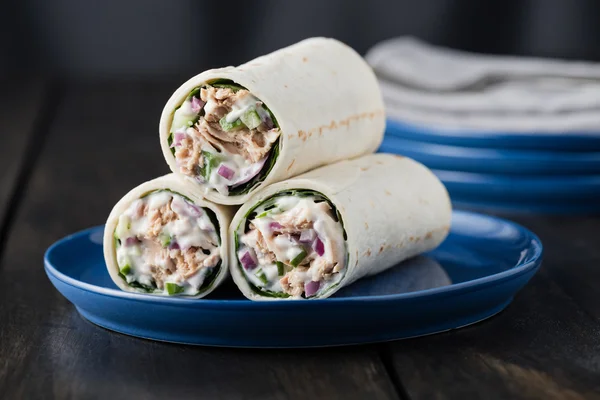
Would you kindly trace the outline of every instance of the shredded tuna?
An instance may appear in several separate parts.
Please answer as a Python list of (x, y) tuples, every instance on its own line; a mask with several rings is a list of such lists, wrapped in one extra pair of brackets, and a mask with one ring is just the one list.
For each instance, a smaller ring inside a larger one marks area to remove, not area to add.
[[(193, 176), (198, 175), (199, 168), (203, 165), (201, 152), (204, 145), (209, 144), (218, 152), (224, 152), (234, 155), (240, 155), (250, 163), (256, 163), (264, 159), (269, 153), (280, 135), (280, 130), (277, 128), (269, 129), (268, 124), (263, 123), (253, 130), (245, 127), (228, 132), (224, 131), (220, 125), (219, 121), (232, 110), (233, 105), (242, 98), (251, 94), (246, 90), (234, 91), (228, 88), (209, 87), (201, 88), (200, 93), (201, 100), (206, 103), (203, 114), (193, 128), (186, 131), (187, 135), (175, 149), (175, 155), (181, 173)], [(259, 101), (257, 105), (262, 105)]]
[[(284, 227), (278, 230), (280, 233), (299, 233), (305, 229), (309, 229), (313, 227), (313, 222), (311, 221), (306, 209), (295, 208), (284, 213), (273, 216), (273, 219), (282, 225)], [(328, 203), (324, 202), (316, 203), (316, 208), (324, 211), (325, 212), (330, 212), (331, 208)]]
[(255, 249), (258, 258), (261, 263), (273, 263), (276, 261), (276, 257), (274, 253), (269, 249), (265, 240), (261, 232), (251, 225), (251, 230), (248, 234), (244, 236), (244, 243), (249, 246)]
[(178, 270), (183, 271), (183, 275), (186, 279), (192, 276), (202, 267), (212, 267), (218, 262), (219, 258), (218, 252), (208, 256), (204, 254), (200, 248), (196, 247), (189, 247), (186, 251), (176, 250), (172, 250), (168, 251), (169, 255), (176, 263)]
[(214, 267), (221, 258), (217, 251), (206, 256), (201, 249), (197, 247), (191, 247), (184, 251), (180, 250), (171, 250), (163, 248), (158, 249), (158, 253), (149, 252), (149, 258), (153, 258), (157, 261), (156, 265), (151, 265), (150, 268), (154, 281), (159, 289), (163, 289), (165, 280), (176, 271), (180, 272), (184, 279), (188, 279), (197, 273), (199, 269), (206, 267)]
[(319, 196), (310, 195), (304, 196), (284, 195), (255, 209), (255, 217), (249, 220), (249, 225), (239, 237), (240, 247), (237, 254), (246, 255), (246, 248), (250, 248), (257, 257), (257, 264), (263, 269), (246, 268), (242, 271), (247, 275), (254, 274), (253, 281), (260, 286), (296, 297), (306, 294), (309, 298), (342, 276), (338, 273), (344, 270), (346, 257), (344, 231), (333, 206)]
[[(252, 224), (250, 224), (250, 231), (244, 236), (243, 241), (247, 246), (254, 248), (261, 263), (274, 263), (277, 259), (274, 252), (275, 246), (274, 239), (283, 234), (287, 240), (297, 241), (301, 234), (302, 230), (313, 228), (313, 222), (311, 221), (306, 209), (299, 208), (295, 208), (286, 212), (274, 216), (273, 219), (282, 226), (275, 229), (270, 237), (264, 237), (262, 233)], [(313, 281), (319, 281), (330, 278), (335, 272), (339, 272), (340, 268), (338, 262), (329, 262), (313, 253), (300, 262), (298, 266), (287, 273), (280, 281), (280, 283), (284, 292), (293, 296), (297, 296), (302, 294), (304, 289), (304, 282), (302, 274), (310, 269)], [(327, 202), (317, 203), (316, 208), (330, 213), (331, 208)], [(284, 260), (288, 264), (290, 260)]]
[(262, 254), (266, 261), (272, 263), (276, 261), (276, 259), (275, 255), (272, 251), (268, 249), (267, 244), (263, 236), (260, 232), (261, 231), (256, 230), (257, 234), (257, 248)]
[(201, 142), (193, 139), (189, 136), (185, 136), (185, 138), (181, 140), (180, 145), (176, 149), (175, 154), (176, 158), (179, 162), (180, 171), (184, 174), (189, 175), (195, 175), (198, 168), (199, 168), (201, 157)]
[(328, 263), (322, 258), (317, 258), (312, 265), (313, 269), (313, 281), (319, 281), (325, 278), (329, 278), (333, 272), (337, 272), (334, 267), (340, 264)]
[(150, 226), (148, 232), (148, 237), (144, 240), (146, 255), (146, 259), (156, 261), (149, 266), (154, 280), (159, 289), (163, 289), (166, 278), (179, 270), (182, 276), (187, 279), (197, 273), (200, 268), (207, 267), (212, 267), (216, 265), (221, 258), (216, 248), (210, 254), (206, 255), (200, 247), (191, 247), (184, 250), (164, 248), (159, 242), (162, 229), (165, 225), (179, 218), (178, 214), (171, 209), (172, 198), (168, 203), (159, 208), (148, 211), (147, 205), (142, 206), (143, 215), (148, 215)]
[(280, 283), (284, 292), (293, 296), (300, 296), (304, 291), (304, 282), (303, 275), (308, 271), (308, 267), (297, 267), (291, 271), (286, 274), (280, 281)]
[(172, 258), (169, 257), (168, 252), (163, 249), (159, 249), (157, 254), (153, 254), (152, 249), (148, 252), (150, 256), (154, 256), (155, 260), (160, 260), (163, 267), (162, 268), (158, 266), (154, 265), (150, 265), (151, 274), (158, 288), (161, 289), (164, 287), (164, 283), (168, 276), (172, 274), (176, 271), (176, 266)]
[(150, 237), (157, 237), (160, 233), (163, 226), (172, 221), (178, 218), (177, 214), (171, 209), (171, 200), (169, 203), (157, 209), (151, 210), (149, 214), (150, 226), (149, 233), (148, 231)]
[(208, 87), (206, 88), (201, 88), (200, 95), (201, 100), (206, 103), (210, 103), (209, 107), (205, 109), (205, 114), (204, 118), (209, 122), (217, 122), (229, 112), (232, 108), (233, 104), (240, 98), (242, 94), (245, 95), (249, 91), (238, 91), (237, 96), (232, 89)]
[(195, 128), (204, 140), (220, 151), (226, 151), (232, 154), (237, 154), (242, 156), (251, 163), (256, 163), (266, 156), (269, 152), (273, 144), (279, 136), (279, 130), (275, 129), (264, 132), (256, 130), (241, 129), (228, 132), (223, 131), (220, 126), (219, 122), (209, 122), (205, 119), (200, 119)]

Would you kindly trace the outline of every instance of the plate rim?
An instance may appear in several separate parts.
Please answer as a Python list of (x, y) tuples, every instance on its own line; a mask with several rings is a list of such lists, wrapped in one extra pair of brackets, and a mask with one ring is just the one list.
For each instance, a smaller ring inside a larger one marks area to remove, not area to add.
[[(559, 158), (561, 162), (587, 163), (594, 162), (600, 163), (600, 151), (595, 150), (587, 152), (577, 151), (561, 151), (554, 149), (549, 149), (543, 148), (538, 150), (527, 148), (504, 148), (482, 147), (473, 147), (447, 143), (429, 142), (411, 138), (389, 134), (384, 136), (382, 144), (391, 147), (395, 147), (399, 141), (401, 145), (408, 145), (411, 152), (418, 153), (432, 157), (440, 157), (464, 160), (469, 160), (478, 161), (482, 160), (505, 161), (510, 158), (519, 156), (518, 162), (538, 162), (542, 158), (552, 159)], [(447, 152), (464, 152), (466, 156), (449, 155)], [(439, 150), (440, 148), (445, 151), (441, 155), (430, 150)], [(400, 145), (398, 145), (399, 148), (393, 150), (400, 150)], [(423, 151), (428, 148), (431, 149), (428, 151)], [(386, 140), (391, 141), (386, 144)]]
[(387, 116), (385, 132), (393, 136), (405, 138), (429, 138), (435, 143), (444, 144), (461, 145), (465, 147), (478, 148), (485, 147), (503, 149), (532, 149), (536, 148), (545, 150), (554, 149), (589, 151), (589, 146), (592, 142), (596, 151), (600, 150), (600, 132), (592, 132), (578, 131), (570, 132), (566, 135), (561, 132), (551, 133), (535, 131), (531, 132), (513, 131), (503, 131), (428, 125), (423, 123), (404, 121)]
[(327, 305), (355, 303), (372, 303), (411, 300), (453, 295), (471, 289), (479, 290), (489, 284), (517, 277), (539, 267), (543, 259), (543, 244), (536, 234), (518, 223), (502, 218), (486, 214), (462, 210), (453, 210), (452, 213), (489, 219), (503, 224), (507, 224), (518, 230), (522, 234), (529, 239), (527, 248), (534, 248), (534, 253), (530, 260), (524, 263), (518, 263), (510, 269), (493, 274), (467, 281), (440, 287), (426, 289), (413, 292), (394, 294), (317, 299), (308, 301), (252, 301), (248, 299), (212, 299), (208, 298), (192, 299), (177, 297), (155, 296), (146, 294), (136, 293), (98, 286), (78, 280), (61, 272), (53, 266), (49, 259), (56, 248), (68, 241), (80, 236), (89, 235), (105, 227), (98, 225), (75, 232), (60, 239), (50, 245), (44, 254), (44, 268), (47, 274), (75, 288), (104, 296), (135, 301), (177, 306), (199, 306), (203, 308), (225, 308), (234, 310), (248, 308), (257, 309), (277, 309), (295, 307), (317, 307)]
[(490, 319), (504, 312), (512, 302), (514, 296), (511, 296), (508, 300), (494, 307), (491, 313), (487, 314), (482, 318), (478, 318), (469, 322), (457, 326), (414, 335), (404, 336), (397, 338), (378, 340), (379, 339), (353, 342), (342, 342), (334, 344), (266, 345), (213, 344), (183, 341), (177, 341), (155, 338), (147, 335), (135, 334), (121, 330), (117, 330), (109, 326), (104, 325), (90, 318), (93, 314), (76, 305), (74, 305), (80, 317), (87, 322), (97, 327), (113, 332), (130, 337), (165, 343), (218, 348), (247, 349), (268, 349), (273, 350), (296, 349), (307, 349), (334, 348), (350, 346), (357, 346), (384, 343), (388, 343), (400, 340), (405, 340), (424, 337), (441, 334), (464, 328), (478, 324)]
[(541, 215), (597, 215), (600, 211), (600, 202), (577, 203), (573, 201), (542, 204), (538, 201), (532, 200), (524, 203), (520, 202), (507, 200), (497, 201), (491, 201), (487, 199), (477, 199), (461, 196), (452, 196), (452, 203), (456, 210), (470, 210), (474, 212), (484, 213), (489, 212), (518, 214), (519, 216), (536, 214)]
[[(526, 184), (531, 185), (560, 185), (567, 184), (573, 187), (600, 187), (600, 173), (586, 175), (582, 174), (558, 175), (538, 175), (528, 176), (530, 175), (519, 176), (497, 173), (477, 172), (453, 170), (434, 168), (430, 170), (444, 182), (450, 181), (442, 176), (453, 177), (452, 183), (479, 185), (495, 185), (499, 184), (506, 185), (512, 185), (516, 182), (522, 185)], [(478, 179), (482, 182), (473, 182)], [(438, 174), (442, 174), (441, 178)]]

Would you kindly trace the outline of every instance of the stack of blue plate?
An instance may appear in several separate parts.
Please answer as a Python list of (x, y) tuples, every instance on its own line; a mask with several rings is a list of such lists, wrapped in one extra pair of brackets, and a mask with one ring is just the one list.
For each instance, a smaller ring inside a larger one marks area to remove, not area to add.
[(582, 133), (541, 133), (485, 132), (445, 129), (410, 124), (388, 119), (385, 138), (378, 152), (396, 153), (412, 158), (428, 166), (445, 184), (452, 198), (455, 207), (515, 212), (568, 213), (600, 213), (600, 134)]

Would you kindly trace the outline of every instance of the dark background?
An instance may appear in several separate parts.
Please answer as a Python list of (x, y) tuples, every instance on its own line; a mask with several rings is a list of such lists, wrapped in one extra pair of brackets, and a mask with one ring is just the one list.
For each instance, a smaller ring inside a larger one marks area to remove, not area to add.
[[(544, 265), (504, 312), (482, 323), (438, 335), (388, 343), (330, 349), (262, 350), (182, 346), (133, 338), (96, 327), (79, 316), (74, 307), (54, 289), (42, 270), (42, 256), (48, 246), (65, 235), (104, 222), (113, 205), (132, 187), (168, 171), (158, 144), (158, 119), (166, 100), (185, 78), (207, 68), (238, 63), (313, 35), (335, 36), (363, 52), (382, 39), (409, 33), (431, 42), (474, 51), (600, 60), (600, 0), (503, 0), (303, 1), (75, 0), (0, 0), (0, 292), (0, 399), (247, 399), (479, 399), (517, 399), (572, 400), (600, 398), (600, 234), (600, 219), (583, 216), (509, 215), (539, 235), (545, 246)], [(491, 304), (486, 301), (465, 309), (469, 311)], [(443, 311), (443, 318), (457, 315)], [(307, 320), (307, 328), (319, 327)]]
[(594, 60), (600, 60), (600, 0), (509, 0), (500, 1), (468, 0), (371, 0), (367, 1), (335, 0), (270, 1), (266, 0), (225, 1), (163, 0), (123, 0), (93, 1), (71, 0), (20, 0), (6, 4), (0, 13), (0, 73), (35, 72), (70, 78), (145, 78), (163, 75), (189, 75), (207, 68), (240, 63), (307, 37), (321, 35), (335, 37), (349, 44), (362, 53), (381, 40), (400, 35), (411, 34), (434, 43), (478, 52)]

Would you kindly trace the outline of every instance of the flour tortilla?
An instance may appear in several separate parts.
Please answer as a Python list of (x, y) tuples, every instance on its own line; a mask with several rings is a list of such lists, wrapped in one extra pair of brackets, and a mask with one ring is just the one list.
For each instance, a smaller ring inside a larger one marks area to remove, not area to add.
[[(228, 262), (229, 258), (227, 230), (234, 212), (235, 208), (215, 204), (203, 199), (201, 190), (194, 183), (183, 180), (173, 174), (169, 174), (144, 183), (131, 190), (113, 208), (106, 222), (103, 241), (104, 257), (108, 271), (112, 279), (118, 287), (125, 291), (139, 293), (129, 285), (119, 276), (119, 269), (116, 258), (115, 240), (113, 236), (118, 223), (119, 217), (134, 201), (155, 190), (166, 189), (176, 192), (192, 200), (195, 205), (212, 210), (215, 214), (220, 226), (219, 234), (221, 241), (220, 253), (222, 261), (220, 270), (212, 286), (202, 293), (196, 296), (184, 296), (188, 298), (202, 298), (219, 286), (228, 275)], [(152, 295), (163, 295), (158, 292)]]
[(409, 258), (437, 247), (448, 234), (451, 218), (451, 203), (445, 187), (431, 171), (421, 164), (411, 159), (389, 154), (373, 154), (323, 167), (280, 183), (276, 183), (255, 194), (235, 215), (229, 230), (230, 250), (230, 271), (235, 282), (245, 296), (252, 300), (286, 300), (281, 298), (265, 297), (253, 291), (239, 268), (233, 234), (252, 207), (269, 197), (279, 192), (292, 189), (309, 189), (322, 193), (336, 206), (342, 218), (347, 237), (346, 245), (348, 256), (345, 274), (338, 285), (317, 298), (329, 297), (338, 290), (365, 276), (377, 274)]
[(377, 80), (372, 70), (358, 53), (337, 40), (324, 38), (312, 38), (253, 60), (240, 66), (209, 70), (193, 77), (176, 90), (167, 103), (161, 116), (159, 128), (163, 154), (172, 171), (180, 173), (168, 143), (174, 111), (186, 98), (193, 89), (215, 79), (229, 79), (245, 87), (268, 106), (277, 120), (282, 133), (279, 141), (280, 151), (276, 164), (262, 183), (246, 195), (226, 196), (212, 190), (204, 194), (207, 199), (220, 204), (242, 204), (261, 187), (284, 180), (320, 166), (374, 152), (382, 142), (385, 125), (384, 105)]

